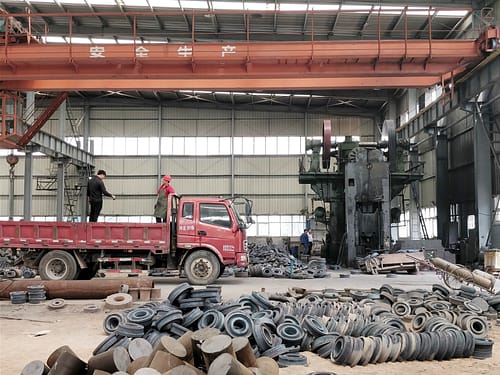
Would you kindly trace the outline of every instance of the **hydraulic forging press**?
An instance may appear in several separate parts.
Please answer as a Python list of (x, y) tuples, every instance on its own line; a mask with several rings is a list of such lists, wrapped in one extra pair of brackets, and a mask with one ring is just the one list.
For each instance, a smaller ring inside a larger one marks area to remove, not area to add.
[(391, 200), (402, 192), (405, 186), (422, 178), (422, 164), (418, 162), (416, 150), (406, 141), (396, 142), (395, 125), (393, 121), (385, 121), (384, 126), (387, 130), (388, 140), (379, 142), (357, 142), (346, 136), (344, 142), (332, 142), (331, 120), (325, 120), (323, 124), (323, 140), (307, 140), (306, 149), (311, 151), (309, 170), (305, 168), (305, 159), (300, 163), (299, 184), (310, 184), (312, 189), (323, 203), (330, 206), (328, 210), (320, 206), (314, 210), (315, 221), (325, 222), (328, 228), (325, 245), (325, 256), (329, 264), (355, 265), (356, 258), (365, 256), (371, 252), (389, 250), (391, 245), (391, 235), (390, 226), (391, 222), (398, 222), (401, 211), (399, 207), (391, 207)]

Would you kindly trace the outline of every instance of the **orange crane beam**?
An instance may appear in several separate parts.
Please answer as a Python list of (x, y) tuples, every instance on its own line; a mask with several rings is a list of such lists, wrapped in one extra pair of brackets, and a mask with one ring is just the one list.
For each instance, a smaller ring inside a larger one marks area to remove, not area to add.
[(99, 90), (224, 89), (229, 90), (256, 89), (311, 89), (360, 88), (427, 87), (447, 79), (482, 59), (483, 53), (478, 42), (471, 40), (376, 40), (370, 41), (259, 42), (223, 43), (149, 44), (107, 45), (55, 44), (6, 45), (0, 46), (0, 90)]
[(35, 135), (43, 126), (55, 112), (66, 99), (68, 95), (68, 92), (63, 92), (53, 99), (44, 111), (28, 129), (21, 137), (17, 143), (18, 148), (24, 148), (32, 139)]

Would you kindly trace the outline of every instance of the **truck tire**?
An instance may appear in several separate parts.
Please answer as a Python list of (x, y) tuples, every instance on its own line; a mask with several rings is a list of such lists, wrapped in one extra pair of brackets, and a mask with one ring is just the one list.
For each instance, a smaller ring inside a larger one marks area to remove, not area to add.
[(68, 252), (60, 250), (52, 250), (45, 254), (42, 258), (38, 267), (39, 273), (42, 280), (73, 280), (77, 278), (79, 271), (75, 258)]
[(213, 283), (218, 277), (220, 273), (220, 262), (216, 255), (206, 250), (198, 250), (190, 253), (187, 257), (184, 263), (184, 270), (189, 283), (195, 285), (205, 285)]

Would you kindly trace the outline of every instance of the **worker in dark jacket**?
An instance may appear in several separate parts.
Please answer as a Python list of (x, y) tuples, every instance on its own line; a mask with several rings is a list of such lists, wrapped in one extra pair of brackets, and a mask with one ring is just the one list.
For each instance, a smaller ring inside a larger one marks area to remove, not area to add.
[(303, 247), (303, 255), (308, 255), (309, 253), (309, 242), (308, 229), (304, 229), (304, 231), (301, 235), (300, 238), (300, 242)]
[(102, 208), (103, 202), (103, 195), (110, 197), (114, 200), (116, 197), (112, 194), (107, 191), (103, 182), (103, 181), (106, 176), (106, 172), (103, 170), (99, 170), (96, 175), (92, 176), (88, 181), (87, 192), (88, 199), (90, 206), (89, 222), (97, 222), (100, 213)]

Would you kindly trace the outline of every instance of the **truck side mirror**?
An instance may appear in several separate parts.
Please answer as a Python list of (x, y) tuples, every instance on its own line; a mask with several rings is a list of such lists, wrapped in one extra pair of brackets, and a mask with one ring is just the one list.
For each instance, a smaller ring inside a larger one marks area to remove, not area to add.
[(252, 201), (248, 200), (246, 200), (245, 205), (245, 210), (246, 222), (249, 224), (254, 224), (254, 222), (252, 218)]

